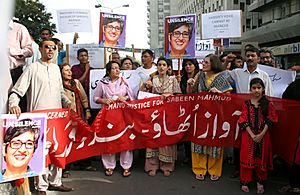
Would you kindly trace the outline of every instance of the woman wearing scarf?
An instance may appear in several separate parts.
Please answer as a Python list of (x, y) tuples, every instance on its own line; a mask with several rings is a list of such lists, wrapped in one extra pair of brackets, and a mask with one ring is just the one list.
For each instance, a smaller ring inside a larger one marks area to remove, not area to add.
[[(219, 59), (216, 55), (210, 54), (205, 57), (202, 71), (199, 72), (195, 77), (195, 79), (192, 78), (188, 80), (187, 93), (204, 92), (224, 93), (232, 91), (232, 87), (226, 79), (222, 74), (220, 74), (223, 70), (221, 63)], [(195, 175), (196, 179), (200, 180), (204, 180), (207, 172), (210, 174), (210, 180), (214, 181), (218, 180), (221, 175), (222, 171), (223, 155), (223, 148), (221, 147), (201, 146), (203, 145), (192, 144), (192, 169)]]
[[(163, 57), (160, 57), (157, 62), (157, 72), (151, 75), (151, 79), (146, 82), (141, 88), (142, 92), (143, 91), (147, 90), (155, 94), (161, 95), (161, 99), (163, 100), (170, 96), (177, 94), (181, 94), (181, 90), (178, 82), (175, 75), (169, 76), (170, 73), (168, 68), (172, 67), (172, 61), (167, 59)], [(157, 148), (146, 148), (145, 171), (149, 173), (147, 174), (152, 177), (156, 175), (157, 171), (160, 169), (163, 173), (163, 175), (167, 177), (171, 175), (171, 172), (175, 170), (175, 161), (177, 158), (177, 148), (176, 144), (166, 146)]]
[[(71, 67), (69, 64), (65, 63), (61, 65), (61, 71), (63, 83), (64, 90), (66, 95), (71, 102), (71, 106), (70, 109), (74, 110), (78, 115), (79, 116), (86, 120), (88, 120), (91, 116), (88, 99), (83, 87), (80, 82), (76, 79), (72, 79), (72, 74)], [(97, 170), (95, 168), (91, 166), (91, 161), (87, 159), (83, 159), (85, 160), (81, 160), (79, 164), (84, 164), (84, 170), (95, 171)], [(70, 164), (68, 164), (65, 168), (63, 172), (63, 177), (67, 179), (70, 175)]]
[[(98, 104), (108, 105), (112, 104), (116, 100), (122, 102), (133, 99), (133, 93), (126, 78), (120, 76), (120, 63), (111, 61), (106, 64), (106, 74), (100, 81), (95, 91), (94, 102)], [(124, 151), (120, 153), (120, 166), (124, 169), (123, 174), (124, 177), (127, 177), (131, 175), (130, 169), (132, 164), (133, 159), (133, 155), (132, 151)], [(107, 176), (111, 176), (116, 166), (116, 154), (102, 154), (102, 161), (105, 169), (106, 169), (105, 173)]]

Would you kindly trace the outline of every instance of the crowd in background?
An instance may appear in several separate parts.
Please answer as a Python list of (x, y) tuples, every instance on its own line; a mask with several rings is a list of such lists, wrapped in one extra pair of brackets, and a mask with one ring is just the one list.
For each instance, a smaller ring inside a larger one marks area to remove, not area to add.
[[(249, 193), (249, 183), (253, 181), (252, 174), (257, 175), (257, 193), (264, 194), (264, 185), (267, 178), (268, 169), (272, 167), (272, 153), (269, 149), (271, 145), (268, 130), (277, 119), (272, 104), (265, 95), (272, 96), (272, 84), (267, 74), (258, 67), (262, 65), (277, 67), (271, 51), (263, 49), (259, 50), (251, 45), (246, 45), (245, 50), (245, 59), (240, 54), (224, 53), (220, 55), (212, 54), (207, 55), (200, 64), (197, 59), (183, 59), (181, 71), (173, 70), (171, 60), (160, 56), (155, 63), (155, 57), (153, 51), (149, 49), (143, 50), (140, 64), (133, 58), (129, 56), (120, 57), (117, 51), (112, 52), (105, 66), (106, 74), (100, 81), (96, 89), (94, 97), (90, 97), (97, 104), (108, 105), (116, 101), (130, 101), (137, 97), (126, 78), (120, 75), (121, 70), (135, 70), (140, 76), (139, 90), (159, 94), (163, 100), (173, 95), (202, 92), (223, 93), (250, 93), (252, 98), (243, 105), (243, 114), (239, 120), (240, 127), (243, 131), (242, 139), (245, 143), (240, 150), (235, 148), (212, 147), (199, 145), (188, 142), (181, 143), (184, 147), (185, 156), (184, 163), (190, 163), (196, 180), (203, 181), (208, 174), (211, 181), (217, 181), (222, 175), (223, 158), (227, 162), (235, 164), (236, 168), (232, 176), (241, 178), (241, 190)], [(77, 54), (78, 64), (66, 64), (66, 53), (63, 49), (63, 44), (59, 39), (53, 38), (53, 33), (47, 28), (41, 29), (39, 44), (34, 41), (24, 26), (15, 22), (11, 21), (10, 28), (9, 53), (11, 74), (14, 85), (9, 97), (9, 108), (10, 112), (18, 115), (22, 112), (44, 109), (67, 107), (73, 110), (91, 125), (99, 110), (90, 109), (89, 96), (90, 71), (94, 67), (90, 64), (88, 50), (84, 48), (78, 49)], [(175, 169), (175, 163), (177, 152), (177, 144), (140, 151), (145, 157), (145, 170), (149, 176), (155, 176), (158, 170), (163, 171), (164, 176), (169, 177)], [(73, 165), (68, 165), (64, 170), (54, 165), (50, 165), (46, 175), (40, 175), (36, 180), (36, 188), (39, 194), (46, 194), (46, 190), (71, 191), (75, 189), (64, 186), (61, 181), (61, 177), (71, 177), (71, 166), (79, 166), (81, 170), (95, 171), (90, 158), (78, 161)], [(132, 174), (133, 151), (122, 151), (120, 155), (120, 164), (123, 169), (122, 176), (127, 177)], [(107, 176), (113, 175), (117, 162), (116, 154), (102, 155), (102, 162)], [(299, 174), (291, 174), (290, 186), (285, 189), (287, 190), (300, 193)], [(290, 91), (286, 98), (299, 100), (298, 90), (289, 89)], [(299, 173), (299, 164), (294, 164), (291, 173)], [(299, 66), (291, 66), (291, 70), (299, 71)], [(74, 33), (74, 44), (78, 38), (78, 34)], [(54, 83), (49, 87), (44, 83)], [(296, 81), (290, 85), (300, 83)], [(246, 149), (251, 147), (251, 151)]]

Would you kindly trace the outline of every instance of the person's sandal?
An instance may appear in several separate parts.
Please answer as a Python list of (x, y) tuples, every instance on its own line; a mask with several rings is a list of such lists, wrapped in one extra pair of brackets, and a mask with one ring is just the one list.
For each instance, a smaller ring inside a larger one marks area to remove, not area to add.
[(131, 173), (129, 169), (124, 169), (123, 173), (123, 177), (127, 177), (131, 175)]
[(264, 192), (264, 186), (261, 184), (257, 182), (257, 194), (263, 194)]
[(241, 190), (244, 192), (248, 193), (249, 191), (249, 187), (245, 185), (242, 185)]
[(211, 175), (210, 178), (211, 181), (215, 181), (219, 180), (219, 177), (215, 175)]
[(112, 176), (113, 174), (113, 169), (106, 169), (105, 174), (107, 176)]
[(205, 178), (206, 177), (202, 174), (196, 174), (195, 177), (197, 180), (203, 181)]
[(167, 170), (165, 171), (163, 171), (163, 175), (166, 177), (169, 177), (171, 174), (171, 172)]
[(152, 170), (148, 172), (148, 175), (152, 177), (154, 177), (156, 175), (156, 171), (154, 170)]

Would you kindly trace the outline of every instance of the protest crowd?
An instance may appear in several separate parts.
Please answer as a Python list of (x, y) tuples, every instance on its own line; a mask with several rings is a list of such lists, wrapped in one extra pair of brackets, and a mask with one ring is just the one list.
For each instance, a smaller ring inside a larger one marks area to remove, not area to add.
[[(263, 194), (268, 177), (268, 171), (273, 169), (273, 160), (280, 160), (279, 156), (272, 152), (272, 144), (276, 144), (271, 141), (273, 127), (281, 120), (272, 100), (274, 87), (268, 73), (264, 71), (262, 67), (269, 66), (275, 73), (278, 66), (275, 62), (272, 52), (263, 48), (259, 49), (252, 45), (246, 45), (240, 53), (210, 53), (201, 62), (194, 55), (184, 56), (189, 52), (185, 47), (181, 56), (179, 69), (174, 71), (171, 57), (176, 54), (168, 50), (166, 56), (156, 57), (154, 52), (150, 49), (144, 49), (141, 54), (141, 64), (133, 56), (121, 56), (115, 46), (121, 42), (115, 41), (104, 67), (105, 75), (99, 78), (92, 97), (90, 76), (95, 66), (90, 64), (88, 48), (81, 48), (77, 50), (78, 64), (69, 64), (61, 41), (54, 36), (50, 29), (44, 28), (39, 30), (41, 38), (37, 44), (31, 37), (26, 27), (16, 21), (11, 20), (9, 27), (9, 64), (13, 87), (9, 90), (8, 113), (19, 116), (23, 113), (41, 110), (66, 108), (77, 115), (78, 121), (83, 121), (81, 127), (85, 125), (100, 130), (104, 124), (99, 113), (108, 114), (115, 105), (119, 109), (134, 101), (141, 102), (143, 98), (156, 98), (163, 102), (172, 102), (171, 97), (200, 94), (216, 94), (222, 97), (233, 97), (237, 94), (247, 94), (239, 107), (241, 111), (237, 119), (238, 126), (240, 133), (238, 145), (216, 145), (204, 143), (195, 143), (184, 136), (176, 143), (166, 141), (169, 145), (159, 144), (156, 148), (154, 142), (144, 147), (128, 147), (124, 150), (114, 153), (107, 146), (107, 151), (101, 155), (104, 173), (108, 177), (115, 174), (117, 163), (122, 167), (124, 179), (134, 174), (134, 152), (139, 152), (138, 157), (145, 159), (145, 172), (151, 177), (155, 177), (158, 171), (162, 171), (164, 176), (168, 177), (176, 171), (175, 164), (179, 148), (183, 149), (184, 155), (183, 163), (190, 165), (194, 178), (200, 182), (208, 178), (213, 182), (218, 181), (222, 175), (223, 163), (228, 163), (234, 165), (235, 169), (231, 176), (235, 178), (240, 177), (240, 190), (246, 193), (252, 190), (249, 184), (254, 181), (257, 194)], [(47, 190), (52, 191), (71, 192), (77, 189), (63, 185), (62, 178), (72, 177), (72, 166), (84, 171), (98, 171), (92, 164), (93, 156), (98, 156), (98, 152), (91, 151), (83, 158), (67, 161), (62, 166), (57, 164), (53, 156), (43, 172), (34, 177), (26, 177), (13, 180), (1, 180), (1, 185), (11, 184), (17, 188), (19, 194), (28, 194), (33, 189), (28, 186), (34, 186), (35, 191), (30, 193), (47, 194)], [(289, 172), (289, 184), (280, 189), (294, 193), (300, 193), (300, 185), (299, 138), (298, 134), (293, 162), (286, 165)], [(168, 40), (186, 39), (187, 43), (192, 39), (193, 28), (191, 24), (186, 25), (181, 19), (178, 25), (172, 25)], [(283, 92), (282, 98), (300, 101), (299, 90), (299, 80), (295, 79)], [(10, 150), (35, 149), (32, 142), (13, 142), (13, 138), (8, 138), (5, 144), (5, 150), (8, 156)], [(118, 26), (119, 18), (115, 20), (107, 20), (103, 32), (123, 33), (123, 24)], [(122, 73), (129, 70), (138, 78), (134, 87)], [(47, 140), (45, 134), (44, 138), (46, 150), (51, 151), (57, 143)], [(91, 102), (100, 105), (101, 109), (91, 109)], [(140, 121), (144, 120), (137, 112), (133, 120)], [(140, 104), (141, 112), (151, 106), (146, 104)], [(74, 45), (78, 38), (78, 34), (74, 33)], [(110, 47), (102, 40), (102, 47)], [(155, 133), (159, 132), (158, 127), (154, 125)], [(290, 71), (300, 71), (293, 66)], [(63, 138), (73, 141), (69, 136)], [(141, 98), (141, 93), (148, 94)], [(115, 128), (122, 128), (115, 124)], [(80, 133), (84, 135), (83, 129)]]

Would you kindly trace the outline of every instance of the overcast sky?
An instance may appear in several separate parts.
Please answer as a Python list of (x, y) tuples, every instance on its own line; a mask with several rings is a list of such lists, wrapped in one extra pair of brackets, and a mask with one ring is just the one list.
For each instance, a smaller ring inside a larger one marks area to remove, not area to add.
[[(99, 15), (100, 11), (105, 12), (109, 12), (112, 10), (109, 8), (115, 8), (112, 13), (122, 14), (127, 15), (126, 40), (126, 47), (131, 47), (131, 44), (134, 44), (135, 48), (148, 48), (147, 41), (147, 5), (146, 0), (40, 0), (46, 7), (47, 11), (52, 13), (53, 18), (53, 22), (57, 24), (57, 14), (56, 10), (67, 9), (87, 9), (91, 10), (92, 25), (93, 33), (79, 33), (79, 38), (77, 43), (98, 43), (99, 25)], [(55, 34), (55, 37), (59, 38), (66, 44), (72, 43), (73, 37), (73, 33), (66, 33), (62, 34)], [(95, 5), (99, 3), (104, 7), (102, 8), (95, 8)], [(129, 8), (121, 8), (119, 7), (125, 4), (129, 4)]]

